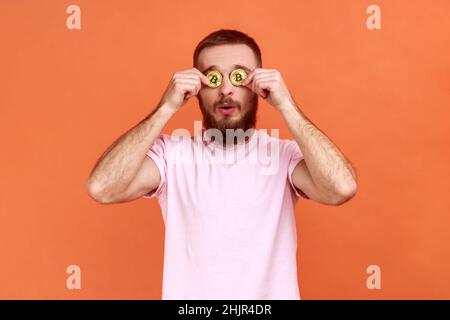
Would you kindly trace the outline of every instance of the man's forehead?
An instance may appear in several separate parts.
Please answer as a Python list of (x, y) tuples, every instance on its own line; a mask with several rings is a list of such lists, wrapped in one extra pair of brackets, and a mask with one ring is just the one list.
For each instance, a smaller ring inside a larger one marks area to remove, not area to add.
[(198, 64), (200, 71), (204, 73), (213, 69), (216, 70), (232, 70), (237, 68), (241, 68), (249, 72), (255, 68), (256, 62), (255, 56), (251, 48), (246, 45), (239, 44), (235, 45), (223, 45), (206, 48), (200, 53)]

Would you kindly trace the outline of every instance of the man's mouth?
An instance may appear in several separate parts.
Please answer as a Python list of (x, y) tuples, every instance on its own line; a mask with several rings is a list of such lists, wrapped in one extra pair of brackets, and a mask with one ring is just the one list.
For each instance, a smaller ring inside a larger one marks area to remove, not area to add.
[(237, 106), (232, 104), (223, 104), (218, 106), (218, 110), (222, 113), (227, 115), (232, 114), (236, 109), (237, 111)]

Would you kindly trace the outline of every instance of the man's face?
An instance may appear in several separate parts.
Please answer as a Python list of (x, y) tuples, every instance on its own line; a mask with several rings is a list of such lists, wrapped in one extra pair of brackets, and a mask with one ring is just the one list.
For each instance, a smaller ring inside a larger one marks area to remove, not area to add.
[[(257, 67), (257, 60), (251, 48), (243, 44), (234, 44), (230, 45), (220, 45), (206, 48), (201, 51), (198, 60), (198, 69), (205, 75), (212, 70), (218, 70), (223, 76), (222, 84), (218, 88), (203, 87), (197, 96), (203, 116), (204, 125), (206, 129), (215, 128), (221, 130), (225, 137), (226, 129), (241, 129), (246, 130), (255, 126), (258, 101), (258, 96), (248, 88), (241, 86), (234, 86), (230, 81), (229, 76), (232, 71), (238, 68), (244, 69), (248, 74)], [(227, 110), (222, 107), (226, 104), (234, 107), (231, 109)]]

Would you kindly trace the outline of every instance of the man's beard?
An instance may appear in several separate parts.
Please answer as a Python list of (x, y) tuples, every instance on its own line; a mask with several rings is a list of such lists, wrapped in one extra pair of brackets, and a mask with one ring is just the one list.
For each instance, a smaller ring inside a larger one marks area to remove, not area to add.
[[(202, 98), (198, 95), (197, 95), (199, 102), (200, 107), (203, 117), (203, 126), (205, 130), (212, 129), (216, 129), (222, 132), (222, 136), (226, 138), (226, 130), (229, 129), (235, 130), (240, 129), (244, 130), (244, 132), (251, 128), (255, 128), (257, 115), (258, 103), (258, 95), (254, 94), (248, 103), (248, 108), (246, 108), (247, 111), (237, 120), (231, 120), (232, 117), (226, 116), (221, 120), (217, 121), (213, 115), (205, 108)], [(239, 102), (229, 99), (224, 99), (216, 103), (215, 102), (212, 112), (215, 112), (216, 108), (219, 104), (227, 103), (231, 103), (237, 106), (240, 111), (242, 110), (241, 105)]]

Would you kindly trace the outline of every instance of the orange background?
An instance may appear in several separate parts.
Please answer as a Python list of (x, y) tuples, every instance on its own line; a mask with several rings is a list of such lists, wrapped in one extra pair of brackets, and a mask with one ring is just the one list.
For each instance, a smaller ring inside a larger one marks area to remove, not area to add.
[[(450, 298), (450, 227), (449, 167), (450, 37), (450, 1), (375, 1), (381, 8), (382, 30), (368, 30), (366, 9), (373, 1), (162, 1), (49, 1), (25, 1), (7, 0), (0, 3), (1, 56), (0, 63), (0, 125), (1, 149), (0, 170), (0, 298), (78, 299), (85, 298), (161, 299), (164, 227), (157, 199), (142, 199), (124, 204), (99, 205), (86, 194), (85, 182), (97, 159), (112, 142), (154, 110), (173, 72), (192, 66), (192, 53), (197, 43), (209, 33), (221, 28), (238, 29), (254, 37), (261, 47), (264, 67), (278, 69), (304, 113), (335, 143), (353, 163), (359, 175), (359, 191), (353, 200), (339, 207), (327, 206), (301, 199), (297, 206), (299, 284), (303, 299), (385, 299)], [(193, 131), (193, 120), (202, 120), (196, 99), (191, 99), (169, 123), (164, 133), (182, 127)], [(258, 128), (281, 128), (281, 137), (292, 138), (281, 115), (261, 101)], [(66, 267), (72, 264), (81, 266), (81, 290), (67, 290), (66, 285)], [(381, 266), (382, 290), (368, 290), (366, 267), (373, 264)], [(81, 6), (81, 30), (68, 30), (66, 9), (71, 3)]]

